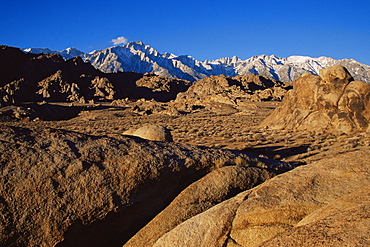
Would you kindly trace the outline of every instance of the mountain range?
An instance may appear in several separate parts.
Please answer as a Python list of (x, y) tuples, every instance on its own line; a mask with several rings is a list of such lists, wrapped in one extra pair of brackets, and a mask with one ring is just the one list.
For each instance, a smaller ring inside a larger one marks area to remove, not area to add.
[(152, 47), (144, 44), (140, 40), (123, 45), (110, 47), (102, 50), (96, 50), (89, 53), (85, 53), (74, 48), (68, 48), (62, 51), (57, 51), (44, 48), (27, 48), (22, 50), (27, 53), (57, 53), (67, 60), (79, 55), (84, 61), (88, 61), (96, 68), (106, 73), (125, 71), (129, 72), (132, 71), (139, 73), (153, 73), (157, 75), (169, 78), (176, 78), (191, 81), (196, 81), (212, 75), (223, 75), (232, 77), (238, 75), (247, 75), (251, 73), (268, 77), (276, 80), (288, 82), (293, 81), (303, 74), (308, 72), (318, 76), (319, 69), (330, 67), (334, 65), (339, 64), (347, 68), (355, 80), (361, 80), (370, 83), (370, 66), (361, 63), (353, 59), (342, 59), (338, 60), (328, 57), (323, 57), (314, 58), (306, 56), (292, 56), (285, 58), (278, 57), (274, 55), (264, 55), (254, 56), (244, 61), (236, 56), (222, 58), (215, 60), (211, 60), (199, 61), (188, 55), (177, 55), (170, 53), (160, 53)]

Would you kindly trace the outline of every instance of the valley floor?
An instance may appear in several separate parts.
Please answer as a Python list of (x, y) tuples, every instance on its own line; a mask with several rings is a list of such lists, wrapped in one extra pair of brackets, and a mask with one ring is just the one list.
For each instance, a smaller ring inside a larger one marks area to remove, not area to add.
[[(171, 132), (175, 142), (226, 149), (239, 150), (261, 157), (286, 161), (308, 163), (325, 158), (333, 157), (338, 154), (369, 148), (370, 142), (370, 133), (357, 133), (347, 134), (335, 132), (321, 132), (274, 130), (259, 127), (260, 124), (281, 102), (255, 102), (238, 109), (226, 104), (216, 104), (196, 107), (182, 111), (174, 110), (174, 106), (169, 103), (161, 103), (149, 101), (142, 101), (134, 102), (129, 101), (119, 104), (104, 103), (93, 105), (76, 105), (82, 110), (69, 120), (51, 121), (32, 121), (10, 122), (6, 124), (21, 126), (31, 125), (42, 128), (47, 127), (68, 130), (91, 135), (102, 136), (110, 136), (121, 135), (125, 130), (136, 129), (146, 124), (158, 124), (167, 127)], [(72, 108), (64, 104), (51, 104), (49, 106)], [(49, 110), (49, 114), (54, 114), (53, 110)]]

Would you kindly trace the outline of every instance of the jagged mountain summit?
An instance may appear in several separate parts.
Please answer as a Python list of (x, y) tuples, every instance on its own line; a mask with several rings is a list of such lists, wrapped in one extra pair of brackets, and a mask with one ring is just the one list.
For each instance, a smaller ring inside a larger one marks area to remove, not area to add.
[(160, 53), (152, 47), (144, 44), (140, 41), (135, 42), (131, 42), (125, 45), (111, 47), (101, 50), (96, 50), (89, 53), (84, 53), (74, 48), (68, 48), (62, 51), (53, 51), (48, 49), (38, 48), (33, 48), (23, 49), (24, 52), (37, 53), (58, 53), (66, 59), (70, 59), (74, 56), (80, 56), (83, 60), (91, 62), (94, 67), (104, 72), (133, 71), (140, 73), (145, 73), (149, 72), (158, 75), (170, 78), (177, 78), (192, 81), (199, 80), (212, 75), (219, 75), (223, 74), (227, 76), (233, 77), (237, 75), (247, 75), (251, 73), (272, 78), (276, 80), (289, 82), (294, 80), (303, 74), (308, 72), (318, 76), (319, 69), (330, 67), (337, 64), (341, 65), (347, 68), (355, 80), (361, 80), (370, 83), (370, 66), (361, 63), (353, 59), (344, 59), (338, 60), (328, 57), (322, 57), (314, 58), (306, 56), (292, 56), (285, 58), (281, 58), (274, 55), (269, 56), (265, 55), (254, 56), (246, 60), (242, 60), (235, 56), (211, 60), (199, 61), (188, 55), (182, 55), (178, 56), (171, 53)]

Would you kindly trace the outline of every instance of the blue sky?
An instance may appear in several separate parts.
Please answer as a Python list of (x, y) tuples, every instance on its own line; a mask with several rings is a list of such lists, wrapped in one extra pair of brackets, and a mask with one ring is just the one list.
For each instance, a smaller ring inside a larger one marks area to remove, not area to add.
[(62, 50), (68, 47), (75, 47), (85, 52), (106, 48), (113, 45), (112, 40), (122, 36), (130, 42), (140, 40), (162, 53), (169, 52), (179, 55), (190, 55), (199, 60), (209, 60), (236, 55), (243, 59), (263, 54), (285, 57), (292, 55), (329, 56), (336, 59), (353, 58), (370, 66), (370, 0), (337, 1), (327, 0), (316, 1), (286, 0), (227, 0), (222, 1), (198, 0), (146, 1), (142, 0), (128, 1), (87, 1), (83, 0), (13, 1), (2, 0), (0, 7), (0, 44), (24, 48), (39, 47)]

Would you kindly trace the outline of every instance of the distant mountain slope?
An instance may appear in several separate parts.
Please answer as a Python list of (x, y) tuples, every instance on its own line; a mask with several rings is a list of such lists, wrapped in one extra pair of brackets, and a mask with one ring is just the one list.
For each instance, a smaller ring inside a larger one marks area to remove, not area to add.
[(69, 48), (62, 51), (54, 51), (47, 49), (33, 48), (23, 49), (24, 52), (37, 53), (41, 52), (46, 53), (54, 52), (58, 53), (66, 59), (69, 59), (74, 56), (81, 56), (83, 60), (91, 62), (94, 67), (104, 72), (133, 71), (140, 73), (150, 72), (162, 76), (170, 78), (176, 78), (194, 81), (213, 75), (219, 75), (223, 74), (227, 76), (246, 75), (252, 73), (272, 78), (276, 80), (285, 81), (292, 81), (296, 79), (301, 75), (307, 72), (317, 75), (320, 69), (330, 67), (336, 64), (339, 64), (347, 68), (355, 80), (361, 80), (370, 83), (370, 66), (360, 63), (353, 59), (344, 59), (338, 60), (328, 57), (323, 57), (315, 58), (304, 56), (291, 56), (287, 58), (282, 58), (274, 56), (261, 55), (252, 57), (246, 60), (242, 60), (235, 56), (231, 58), (228, 57), (210, 61), (209, 60), (199, 61), (190, 56), (184, 55), (178, 56), (171, 53), (166, 53), (162, 54), (150, 46), (139, 42), (131, 42), (122, 46), (116, 46), (101, 50), (93, 51), (87, 54), (80, 51), (74, 48)]
[(83, 52), (78, 50), (75, 48), (68, 48), (64, 50), (60, 51), (51, 50), (47, 48), (29, 48), (25, 49), (21, 49), (25, 52), (28, 53), (36, 54), (43, 53), (45, 54), (50, 53), (56, 53), (60, 54), (63, 58), (67, 60), (73, 58), (77, 56), (79, 56), (83, 57), (84, 55), (84, 53)]

